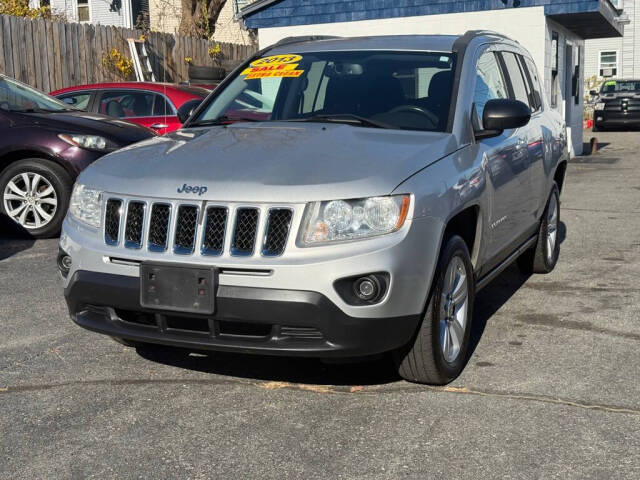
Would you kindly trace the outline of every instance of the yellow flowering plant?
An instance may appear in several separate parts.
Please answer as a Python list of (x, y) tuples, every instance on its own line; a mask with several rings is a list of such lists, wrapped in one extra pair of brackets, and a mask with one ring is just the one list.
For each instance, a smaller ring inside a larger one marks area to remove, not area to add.
[(116, 73), (126, 80), (132, 78), (134, 71), (133, 60), (125, 56), (115, 48), (113, 48), (107, 53), (103, 53), (102, 58), (102, 65), (108, 70)]

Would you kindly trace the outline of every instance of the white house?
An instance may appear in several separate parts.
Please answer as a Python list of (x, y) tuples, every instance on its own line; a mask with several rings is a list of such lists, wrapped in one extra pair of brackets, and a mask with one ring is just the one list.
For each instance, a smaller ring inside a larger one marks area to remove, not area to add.
[(110, 25), (127, 28), (133, 28), (138, 24), (139, 20), (148, 15), (149, 9), (149, 0), (50, 0), (50, 5), (53, 13), (64, 14), (69, 21), (83, 22), (106, 25)]
[(516, 39), (529, 50), (544, 75), (544, 82), (551, 106), (562, 113), (570, 130), (572, 149), (575, 154), (582, 153), (583, 115), (583, 91), (585, 40), (599, 38), (621, 38), (624, 29), (619, 17), (619, 13), (610, 0), (363, 0), (354, 1), (325, 0), (321, 2), (310, 0), (259, 0), (242, 9), (240, 13), (247, 27), (258, 29), (258, 41), (262, 48), (286, 37), (300, 35), (331, 35), (346, 36), (412, 34), (461, 34), (468, 30), (485, 29), (497, 31)]
[(640, 78), (640, 0), (612, 0), (613, 4), (620, 10), (620, 16), (625, 24), (623, 37), (600, 39), (587, 41), (585, 45), (585, 78), (596, 77), (600, 79), (611, 77), (626, 78)]

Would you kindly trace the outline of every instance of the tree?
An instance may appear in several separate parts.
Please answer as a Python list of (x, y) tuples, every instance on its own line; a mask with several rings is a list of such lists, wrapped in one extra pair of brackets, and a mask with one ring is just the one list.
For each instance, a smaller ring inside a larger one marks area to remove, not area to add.
[(195, 36), (208, 39), (213, 35), (216, 23), (221, 11), (227, 0), (181, 0), (182, 10), (182, 15), (179, 30), (180, 35)]

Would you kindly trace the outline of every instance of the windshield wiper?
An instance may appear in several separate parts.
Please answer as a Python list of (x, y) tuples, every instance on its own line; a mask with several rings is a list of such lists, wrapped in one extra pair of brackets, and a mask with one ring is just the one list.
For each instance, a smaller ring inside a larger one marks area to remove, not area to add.
[(56, 113), (66, 111), (73, 111), (70, 109), (57, 109), (35, 108), (26, 108), (28, 109), (18, 110), (14, 110), (15, 112), (24, 113)]
[(330, 122), (352, 124), (356, 124), (361, 126), (377, 128), (390, 129), (397, 128), (390, 125), (353, 114), (322, 114), (304, 118), (284, 120), (287, 121), (312, 122)]
[(242, 117), (231, 117), (224, 115), (215, 119), (204, 120), (190, 123), (187, 127), (196, 127), (207, 126), (224, 125), (239, 122), (257, 122), (262, 121), (257, 119)]

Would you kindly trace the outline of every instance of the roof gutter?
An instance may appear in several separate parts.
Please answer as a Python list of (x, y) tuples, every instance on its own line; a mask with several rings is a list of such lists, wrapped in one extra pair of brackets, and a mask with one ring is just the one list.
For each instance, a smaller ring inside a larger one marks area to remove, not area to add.
[(253, 2), (239, 10), (237, 14), (235, 15), (236, 19), (243, 19), (262, 9), (267, 7), (273, 4), (282, 1), (280, 0), (258, 0)]

